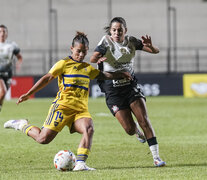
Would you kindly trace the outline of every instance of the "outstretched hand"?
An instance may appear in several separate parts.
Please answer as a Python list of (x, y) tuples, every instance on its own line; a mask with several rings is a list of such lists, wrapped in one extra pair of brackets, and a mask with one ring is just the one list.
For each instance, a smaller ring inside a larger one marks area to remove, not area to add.
[(26, 94), (22, 94), (24, 95), (20, 96), (16, 104), (23, 103), (21, 102), (25, 101), (29, 99), (29, 96)]
[(148, 47), (152, 47), (152, 45), (151, 36), (146, 35), (146, 37), (144, 36), (141, 37), (143, 41), (143, 44)]
[(105, 57), (100, 57), (97, 62), (97, 64), (98, 64), (108, 59)]

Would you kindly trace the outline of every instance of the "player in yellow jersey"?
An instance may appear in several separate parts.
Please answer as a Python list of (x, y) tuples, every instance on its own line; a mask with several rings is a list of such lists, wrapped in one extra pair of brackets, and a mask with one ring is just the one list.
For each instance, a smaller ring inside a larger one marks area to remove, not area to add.
[(89, 41), (84, 33), (77, 32), (77, 33), (73, 40), (71, 48), (71, 56), (70, 56), (58, 61), (51, 69), (48, 73), (41, 78), (26, 94), (24, 94), (18, 99), (17, 104), (21, 103), (24, 101), (28, 100), (31, 95), (37, 92), (44, 87), (54, 79), (58, 77), (58, 82), (59, 90), (56, 97), (51, 106), (46, 119), (43, 125), (43, 128), (41, 129), (35, 126), (30, 125), (27, 120), (22, 119), (20, 120), (11, 120), (7, 121), (4, 125), (5, 128), (11, 128), (22, 131), (39, 143), (42, 144), (46, 144), (50, 143), (63, 128), (64, 126), (68, 126), (71, 133), (76, 132), (82, 134), (82, 138), (79, 144), (77, 152), (77, 162), (74, 171), (83, 170), (96, 170), (87, 166), (85, 162), (89, 154), (90, 149), (91, 149), (93, 133), (94, 131), (93, 124), (90, 113), (88, 111), (88, 99), (89, 93), (88, 91), (90, 79), (118, 79), (122, 78), (131, 79), (131, 76), (126, 72), (112, 73), (102, 72), (92, 67), (90, 64), (83, 62), (85, 56), (86, 56), (89, 46)]

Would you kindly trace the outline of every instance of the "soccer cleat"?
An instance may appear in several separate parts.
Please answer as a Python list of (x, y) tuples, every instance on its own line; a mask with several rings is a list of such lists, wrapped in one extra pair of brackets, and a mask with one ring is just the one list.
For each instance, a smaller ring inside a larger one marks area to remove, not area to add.
[(135, 122), (137, 129), (138, 130), (136, 134), (137, 139), (142, 143), (145, 143), (146, 141), (146, 139), (144, 135), (139, 129), (138, 123), (136, 122)]
[(23, 126), (27, 124), (28, 124), (28, 120), (24, 119), (19, 119), (21, 120), (10, 120), (4, 123), (4, 128), (12, 128), (16, 130), (22, 130)]
[(95, 168), (91, 168), (87, 166), (85, 162), (77, 162), (75, 167), (74, 167), (73, 171), (90, 171), (97, 170)]
[(157, 167), (161, 167), (166, 165), (166, 162), (162, 161), (158, 156), (158, 158), (154, 158), (154, 165)]

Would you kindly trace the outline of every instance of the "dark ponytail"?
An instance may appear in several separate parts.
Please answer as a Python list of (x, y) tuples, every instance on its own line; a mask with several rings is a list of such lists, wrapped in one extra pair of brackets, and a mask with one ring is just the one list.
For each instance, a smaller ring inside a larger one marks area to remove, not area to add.
[(74, 44), (77, 42), (85, 45), (85, 46), (89, 47), (89, 42), (86, 34), (82, 32), (77, 31), (75, 37), (73, 38), (72, 45), (74, 48)]
[(109, 25), (109, 26), (104, 27), (105, 32), (109, 35), (111, 35), (110, 32), (111, 27), (112, 23), (116, 22), (120, 23), (125, 27), (123, 28), (127, 29), (126, 22), (124, 18), (120, 17), (116, 17), (112, 19)]
[(8, 28), (4, 25), (2, 24), (1, 23), (0, 28), (4, 28), (8, 33)]

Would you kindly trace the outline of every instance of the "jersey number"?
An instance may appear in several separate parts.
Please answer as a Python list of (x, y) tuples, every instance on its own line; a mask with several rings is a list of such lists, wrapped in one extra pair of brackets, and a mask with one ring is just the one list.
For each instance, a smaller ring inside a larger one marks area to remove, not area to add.
[(58, 126), (59, 122), (62, 122), (63, 118), (63, 116), (61, 112), (57, 111), (56, 115), (57, 113), (54, 124), (56, 126)]

